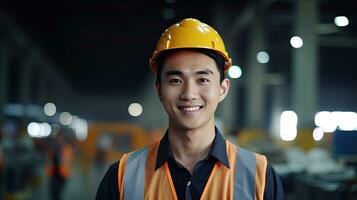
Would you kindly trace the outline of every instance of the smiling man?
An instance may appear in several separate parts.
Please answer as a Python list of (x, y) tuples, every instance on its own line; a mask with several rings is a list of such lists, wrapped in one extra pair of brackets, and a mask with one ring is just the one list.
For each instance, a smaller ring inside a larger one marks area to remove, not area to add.
[(96, 199), (130, 199), (134, 200), (143, 199), (157, 200), (168, 199), (210, 199), (214, 200), (223, 199), (285, 199), (283, 188), (277, 175), (274, 170), (267, 162), (265, 156), (254, 153), (239, 147), (225, 140), (215, 126), (215, 112), (218, 105), (228, 94), (230, 83), (225, 77), (225, 73), (231, 65), (231, 60), (218, 33), (211, 27), (195, 19), (189, 18), (169, 27), (162, 35), (150, 61), (151, 68), (157, 74), (156, 87), (157, 93), (169, 117), (168, 128), (164, 137), (156, 143), (140, 150), (126, 154), (117, 162), (110, 166), (98, 189)]

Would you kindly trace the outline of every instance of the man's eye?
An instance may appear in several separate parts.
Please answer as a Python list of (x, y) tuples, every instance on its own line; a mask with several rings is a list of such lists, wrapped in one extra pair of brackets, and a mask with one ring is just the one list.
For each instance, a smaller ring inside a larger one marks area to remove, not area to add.
[(181, 83), (181, 80), (179, 79), (172, 79), (168, 81), (170, 82), (168, 83), (176, 84)]
[(209, 79), (203, 78), (199, 79), (200, 84), (201, 83), (204, 83), (209, 82)]

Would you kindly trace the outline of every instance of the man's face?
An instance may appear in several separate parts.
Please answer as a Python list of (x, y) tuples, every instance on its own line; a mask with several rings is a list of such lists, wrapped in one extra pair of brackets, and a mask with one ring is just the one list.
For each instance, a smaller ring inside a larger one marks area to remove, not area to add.
[(204, 54), (196, 52), (183, 50), (174, 53), (168, 56), (164, 63), (161, 75), (161, 84), (155, 84), (161, 101), (169, 117), (170, 126), (174, 126), (181, 129), (195, 129), (206, 126), (214, 125), (214, 114), (219, 102), (223, 100), (227, 94), (229, 87), (229, 82), (228, 78), (220, 82), (220, 74), (214, 60)]

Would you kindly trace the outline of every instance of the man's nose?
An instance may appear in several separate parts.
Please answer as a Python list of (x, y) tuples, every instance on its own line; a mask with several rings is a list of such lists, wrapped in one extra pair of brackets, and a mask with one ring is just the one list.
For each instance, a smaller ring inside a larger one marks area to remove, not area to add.
[(198, 98), (198, 94), (197, 87), (192, 81), (189, 81), (185, 83), (183, 87), (180, 95), (180, 99), (183, 100), (188, 101), (192, 100), (196, 100)]

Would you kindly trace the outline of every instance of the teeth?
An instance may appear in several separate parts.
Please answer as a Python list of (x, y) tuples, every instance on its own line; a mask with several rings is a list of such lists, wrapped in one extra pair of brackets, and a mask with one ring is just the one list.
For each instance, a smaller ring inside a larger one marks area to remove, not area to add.
[(182, 107), (181, 109), (186, 112), (191, 112), (199, 110), (201, 108), (198, 106), (194, 107)]

